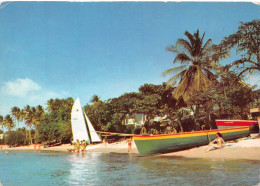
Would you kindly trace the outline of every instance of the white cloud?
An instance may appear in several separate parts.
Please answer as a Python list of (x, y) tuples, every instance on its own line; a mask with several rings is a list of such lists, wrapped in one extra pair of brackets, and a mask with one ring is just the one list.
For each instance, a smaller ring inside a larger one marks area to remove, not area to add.
[(52, 98), (54, 99), (59, 98), (64, 98), (69, 96), (70, 94), (66, 92), (61, 91), (59, 92), (52, 91), (40, 86), (39, 84), (28, 78), (17, 78), (17, 79), (3, 83), (2, 87), (0, 87), (0, 115), (3, 115), (10, 114), (11, 108), (15, 106), (22, 108), (27, 105), (34, 106), (41, 105), (45, 107), (48, 100)]
[(17, 78), (17, 79), (13, 81), (9, 81), (5, 83), (1, 90), (4, 95), (11, 96), (22, 97), (26, 97), (30, 94), (36, 91), (37, 91), (41, 90), (41, 86), (36, 83), (30, 79), (28, 78), (23, 79), (19, 78)]

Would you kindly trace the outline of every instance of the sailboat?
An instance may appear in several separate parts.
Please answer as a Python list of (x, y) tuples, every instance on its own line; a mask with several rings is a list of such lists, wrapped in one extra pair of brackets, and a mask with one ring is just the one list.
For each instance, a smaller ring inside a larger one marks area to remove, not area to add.
[(81, 141), (85, 140), (88, 144), (97, 142), (101, 142), (101, 140), (97, 133), (96, 132), (93, 126), (85, 112), (83, 112), (80, 102), (79, 97), (75, 102), (72, 108), (71, 117), (71, 122), (73, 138), (73, 142), (76, 142), (77, 138), (80, 142)]

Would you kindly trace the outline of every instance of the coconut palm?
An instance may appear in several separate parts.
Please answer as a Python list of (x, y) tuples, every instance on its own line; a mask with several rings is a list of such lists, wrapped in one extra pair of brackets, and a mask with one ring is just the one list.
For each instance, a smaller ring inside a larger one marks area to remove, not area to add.
[(4, 124), (8, 129), (10, 132), (15, 126), (12, 118), (9, 114), (5, 116), (4, 120)]
[(0, 115), (0, 127), (1, 125), (3, 130), (4, 127), (4, 119), (2, 115)]
[(37, 110), (37, 114), (40, 119), (44, 114), (44, 110), (42, 106), (40, 105), (39, 104), (36, 108)]
[(25, 121), (26, 126), (29, 127), (29, 138), (30, 144), (32, 144), (31, 129), (32, 129), (33, 121), (33, 115), (31, 107), (28, 105), (25, 107), (24, 108), (21, 113), (23, 121)]
[(32, 107), (32, 121), (35, 128), (37, 129), (37, 127), (40, 123), (41, 119), (44, 114), (44, 111), (42, 106), (40, 105), (39, 105), (35, 108), (36, 107)]
[(49, 112), (53, 112), (55, 110), (54, 106), (55, 100), (53, 99), (51, 99), (47, 101), (47, 106), (48, 104), (47, 109)]
[(90, 101), (91, 103), (95, 103), (100, 101), (100, 99), (97, 95), (93, 95)]
[(29, 127), (29, 136), (30, 144), (32, 144), (32, 140), (31, 131), (33, 127), (34, 126), (37, 130), (37, 127), (39, 124), (43, 115), (44, 115), (44, 110), (42, 106), (38, 105), (37, 108), (33, 107), (30, 107), (28, 104), (22, 111), (22, 116), (24, 120), (27, 127)]
[(13, 118), (15, 118), (16, 119), (18, 124), (18, 129), (19, 127), (19, 123), (22, 119), (22, 116), (20, 108), (16, 107), (13, 107), (11, 110)]
[(33, 121), (32, 121), (35, 128), (35, 138), (37, 138), (38, 134), (38, 125), (40, 124), (41, 120), (44, 115), (44, 110), (42, 106), (40, 105), (38, 105), (35, 110), (35, 108), (32, 108), (33, 116)]
[(184, 35), (188, 38), (187, 40), (183, 39), (178, 39), (176, 45), (177, 46), (173, 46), (167, 47), (167, 50), (177, 54), (173, 62), (174, 64), (180, 62), (181, 66), (174, 67), (163, 72), (163, 76), (164, 75), (174, 74), (174, 76), (168, 80), (167, 85), (176, 85), (178, 79), (179, 83), (174, 92), (174, 97), (177, 99), (183, 98), (184, 101), (187, 102), (190, 96), (195, 92), (200, 90), (208, 85), (210, 81), (213, 76), (213, 72), (209, 71), (215, 69), (216, 65), (213, 54), (213, 51), (211, 47), (211, 39), (207, 40), (203, 45), (203, 41), (205, 33), (201, 37), (198, 29), (193, 35), (186, 31)]

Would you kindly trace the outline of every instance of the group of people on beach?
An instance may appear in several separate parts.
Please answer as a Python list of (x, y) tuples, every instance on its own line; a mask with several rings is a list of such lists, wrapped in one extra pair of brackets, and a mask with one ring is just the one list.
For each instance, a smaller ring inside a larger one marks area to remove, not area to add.
[[(209, 145), (205, 152), (208, 152), (214, 149), (219, 149), (224, 147), (225, 146), (225, 142), (222, 135), (219, 132), (218, 134), (217, 132), (216, 137), (214, 140), (210, 141)], [(74, 144), (75, 148), (70, 150), (71, 151), (79, 153), (84, 153), (86, 152), (87, 142), (84, 140), (80, 142), (78, 138)], [(128, 138), (126, 142), (127, 142), (128, 146), (128, 153), (130, 153), (132, 149), (132, 144), (133, 138), (131, 137), (129, 138)]]
[(80, 151), (83, 153), (87, 152), (86, 151), (87, 144), (85, 140), (84, 140), (80, 142), (79, 139), (77, 139), (75, 145), (74, 151), (77, 151), (75, 152), (80, 153)]

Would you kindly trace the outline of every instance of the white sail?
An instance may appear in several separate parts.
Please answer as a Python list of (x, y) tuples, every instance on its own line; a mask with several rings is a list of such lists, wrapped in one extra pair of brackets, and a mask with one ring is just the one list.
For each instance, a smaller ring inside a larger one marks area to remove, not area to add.
[(86, 125), (86, 123), (81, 106), (79, 98), (75, 101), (75, 102), (72, 108), (71, 117), (72, 132), (73, 136), (73, 142), (76, 142), (77, 139), (79, 139), (79, 141), (86, 140), (88, 142), (90, 141), (87, 128)]
[(90, 135), (92, 143), (93, 142), (101, 142), (101, 140), (97, 133), (96, 132), (92, 124), (87, 116), (85, 112), (84, 111), (84, 115), (86, 119)]

